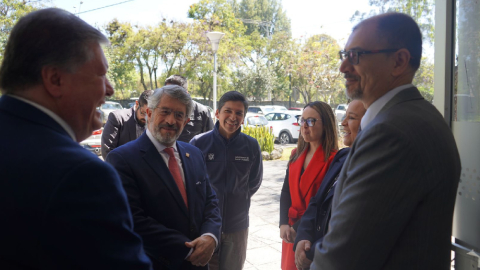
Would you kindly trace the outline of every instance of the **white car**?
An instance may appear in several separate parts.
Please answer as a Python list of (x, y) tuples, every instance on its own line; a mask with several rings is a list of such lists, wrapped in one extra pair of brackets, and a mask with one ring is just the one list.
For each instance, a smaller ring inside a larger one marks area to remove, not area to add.
[(267, 126), (268, 124), (268, 122), (265, 116), (261, 114), (253, 113), (247, 113), (245, 117), (243, 126), (253, 126), (251, 127), (258, 126)]
[(103, 130), (103, 128), (98, 130), (93, 131), (92, 135), (80, 143), (81, 146), (100, 157), (101, 155), (101, 138)]
[(287, 109), (285, 106), (275, 105), (270, 105), (268, 106), (249, 106), (248, 111), (250, 113), (254, 113), (263, 114), (265, 115), (271, 112), (278, 111), (287, 111)]
[(269, 113), (265, 116), (269, 122), (268, 123), (276, 139), (282, 144), (290, 143), (294, 143), (299, 137), (300, 130), (300, 126), (297, 122), (297, 118), (301, 116), (302, 111), (290, 111), (280, 111)]
[(103, 120), (103, 124), (105, 124), (108, 118), (109, 114), (113, 111), (124, 109), (120, 103), (110, 101), (106, 101), (104, 105), (103, 103), (100, 108), (100, 109), (104, 114)]
[(338, 123), (340, 123), (341, 122), (343, 117), (345, 116), (348, 105), (346, 104), (340, 104), (336, 107), (335, 111), (335, 115)]

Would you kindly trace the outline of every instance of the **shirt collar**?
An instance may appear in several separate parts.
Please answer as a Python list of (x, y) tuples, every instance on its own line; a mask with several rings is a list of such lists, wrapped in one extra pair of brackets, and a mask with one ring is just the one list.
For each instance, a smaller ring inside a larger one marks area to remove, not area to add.
[(8, 96), (19, 100), (31, 105), (32, 106), (40, 110), (49, 116), (63, 128), (74, 141), (76, 141), (76, 137), (72, 128), (60, 117), (50, 110), (45, 107), (34, 102), (18, 96), (12, 95), (8, 95)]
[[(146, 134), (150, 140), (152, 142), (159, 153), (162, 153), (165, 148), (167, 148), (168, 147), (164, 145), (159, 142), (153, 135), (147, 127), (146, 130)], [(175, 142), (172, 147), (174, 150), (174, 152), (178, 152), (177, 149), (176, 142)]]
[(364, 130), (368, 125), (378, 114), (385, 105), (397, 94), (401, 91), (415, 86), (412, 84), (407, 84), (395, 88), (389, 91), (381, 97), (372, 103), (368, 109), (367, 108), (366, 112), (361, 121), (361, 129)]

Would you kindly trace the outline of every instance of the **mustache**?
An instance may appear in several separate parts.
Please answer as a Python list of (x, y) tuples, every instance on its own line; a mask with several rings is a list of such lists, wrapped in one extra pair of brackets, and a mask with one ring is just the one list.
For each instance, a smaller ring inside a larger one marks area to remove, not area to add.
[(164, 128), (167, 128), (177, 130), (179, 129), (173, 124), (172, 125), (166, 124), (159, 124), (157, 127), (158, 129), (166, 127)]
[(346, 79), (354, 79), (359, 80), (360, 78), (361, 77), (353, 74), (345, 74), (344, 77)]

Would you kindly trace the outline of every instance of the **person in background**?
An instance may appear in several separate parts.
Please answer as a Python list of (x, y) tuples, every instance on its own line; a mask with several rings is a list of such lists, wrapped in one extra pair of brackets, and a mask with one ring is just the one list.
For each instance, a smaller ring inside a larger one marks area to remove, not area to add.
[[(192, 101), (194, 105), (193, 110), (190, 116), (189, 115), (190, 120), (185, 127), (182, 132), (182, 133), (178, 139), (180, 141), (189, 143), (193, 137), (199, 134), (212, 130), (214, 126), (211, 114), (207, 107), (193, 100)], [(182, 87), (188, 92), (188, 83), (186, 78), (180, 75), (172, 75), (165, 80), (165, 85), (177, 85)]]
[(0, 127), (1, 154), (0, 159), (0, 244), (0, 269), (47, 269), (52, 270), (75, 269), (119, 269), (144, 270), (151, 269), (151, 262), (143, 251), (141, 239), (133, 230), (132, 216), (118, 175), (113, 168), (80, 146), (78, 142), (85, 139), (103, 125), (97, 110), (114, 91), (106, 76), (108, 65), (101, 46), (109, 40), (100, 32), (76, 16), (62, 9), (50, 8), (30, 13), (21, 18), (13, 28), (7, 42), (0, 70)]
[(220, 237), (221, 217), (215, 192), (210, 185), (204, 159), (200, 150), (189, 144), (177, 140), (187, 122), (193, 106), (191, 98), (181, 86), (169, 85), (155, 90), (148, 100), (147, 117), (147, 130), (136, 140), (112, 151), (107, 157), (106, 161), (114, 166), (120, 174), (133, 216), (135, 230), (143, 239), (145, 251), (152, 261), (154, 269), (199, 270), (208, 270), (207, 264), (219, 242)]
[(321, 243), (315, 247), (315, 255), (310, 269), (316, 270), (347, 269), (351, 270), (402, 269), (450, 269), (452, 220), (461, 168), (458, 150), (451, 130), (443, 117), (434, 106), (424, 99), (412, 82), (422, 58), (422, 35), (416, 22), (409, 15), (398, 13), (387, 13), (364, 20), (355, 26), (343, 50), (339, 53), (342, 60), (340, 70), (345, 76), (346, 92), (349, 98), (361, 100), (367, 110), (361, 122), (361, 130), (352, 146), (336, 185), (328, 231)]
[[(349, 152), (350, 148), (345, 148), (338, 151), (333, 160), (316, 194), (311, 200), (305, 213), (301, 220), (297, 230), (294, 247), (295, 253), (295, 263), (298, 269), (309, 269), (314, 256), (314, 246), (321, 242), (328, 229), (328, 223), (330, 218), (331, 208), (331, 204), (337, 180), (341, 169)], [(354, 99), (348, 106), (345, 117), (341, 123), (343, 127), (343, 142), (345, 146), (350, 147), (353, 143), (358, 133), (361, 120), (366, 111), (362, 102)]]
[(285, 179), (281, 193), (280, 204), (280, 236), (283, 240), (282, 245), (282, 270), (296, 270), (295, 259), (295, 254), (293, 248), (293, 244), (295, 240), (296, 230), (300, 220), (306, 210), (311, 197), (315, 195), (323, 180), (338, 150), (338, 138), (335, 117), (330, 106), (323, 102), (318, 101), (309, 103), (305, 106), (301, 116), (298, 120), (301, 127), (297, 148), (293, 150), (289, 161)]
[(135, 101), (135, 106), (129, 109), (118, 110), (112, 112), (108, 115), (108, 119), (104, 127), (101, 138), (101, 148), (104, 161), (109, 152), (118, 147), (131, 141), (136, 139), (144, 132), (146, 123), (146, 113), (148, 97), (153, 93), (153, 90), (147, 90), (142, 93), (137, 101)]
[(219, 204), (222, 216), (222, 233), (219, 251), (214, 254), (210, 263), (210, 270), (242, 270), (245, 262), (248, 236), (249, 218), (249, 210), (251, 198), (260, 187), (263, 176), (263, 168), (261, 151), (257, 140), (241, 132), (241, 126), (248, 108), (248, 103), (243, 94), (236, 91), (231, 91), (224, 94), (220, 99), (216, 116), (218, 120), (213, 130), (194, 137), (190, 143), (198, 147), (202, 152), (205, 158), (209, 177), (219, 199)]

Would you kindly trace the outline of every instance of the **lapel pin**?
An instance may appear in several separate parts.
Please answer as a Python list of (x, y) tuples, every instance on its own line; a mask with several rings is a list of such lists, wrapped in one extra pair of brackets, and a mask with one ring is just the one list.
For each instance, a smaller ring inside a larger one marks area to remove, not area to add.
[(190, 154), (188, 153), (186, 153), (186, 157), (189, 158)]

